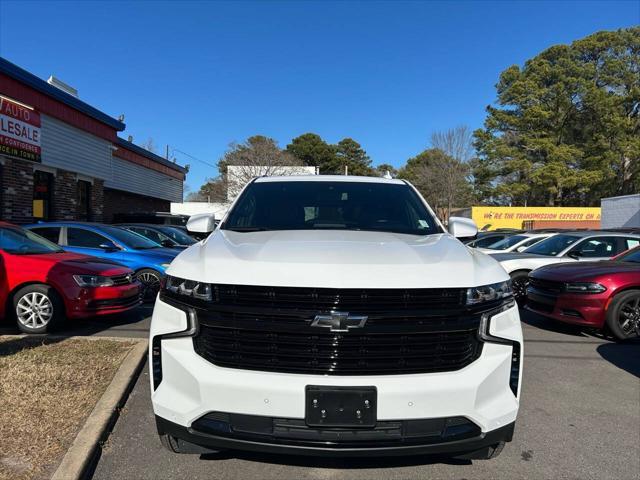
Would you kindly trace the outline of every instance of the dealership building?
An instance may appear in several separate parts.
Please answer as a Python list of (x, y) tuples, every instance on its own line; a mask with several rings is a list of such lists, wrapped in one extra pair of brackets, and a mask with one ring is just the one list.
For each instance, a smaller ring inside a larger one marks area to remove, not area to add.
[(181, 202), (186, 169), (118, 136), (125, 130), (125, 124), (79, 99), (74, 89), (52, 77), (47, 82), (0, 57), (0, 219), (15, 223), (28, 223), (41, 220), (78, 220), (110, 222), (124, 214), (169, 212), (171, 202)]

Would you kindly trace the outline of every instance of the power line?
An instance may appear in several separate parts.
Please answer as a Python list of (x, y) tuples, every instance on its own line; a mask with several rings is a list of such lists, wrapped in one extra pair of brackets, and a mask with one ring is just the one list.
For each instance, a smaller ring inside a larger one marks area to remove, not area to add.
[(196, 161), (217, 169), (217, 166), (210, 163), (206, 161), (200, 159), (190, 154), (176, 148), (172, 148), (172, 152), (177, 152), (186, 156)]

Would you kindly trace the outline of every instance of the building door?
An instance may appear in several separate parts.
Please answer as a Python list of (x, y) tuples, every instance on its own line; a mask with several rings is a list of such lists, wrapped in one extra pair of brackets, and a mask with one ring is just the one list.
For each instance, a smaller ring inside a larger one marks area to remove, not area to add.
[(33, 217), (40, 220), (52, 220), (52, 215), (53, 179), (53, 174), (37, 170), (34, 173), (33, 215)]
[(78, 196), (78, 201), (77, 214), (78, 220), (85, 221), (91, 221), (91, 183), (87, 181), (79, 180), (77, 183)]

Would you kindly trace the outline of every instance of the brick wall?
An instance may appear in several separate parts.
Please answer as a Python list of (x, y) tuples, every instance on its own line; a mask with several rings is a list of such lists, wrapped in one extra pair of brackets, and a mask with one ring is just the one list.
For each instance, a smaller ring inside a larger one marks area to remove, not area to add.
[(104, 188), (104, 202), (103, 221), (108, 223), (113, 221), (114, 215), (119, 214), (151, 213), (160, 212), (170, 212), (170, 201), (135, 194), (114, 189)]
[(58, 169), (54, 178), (53, 197), (53, 205), (52, 220), (75, 220), (77, 212), (77, 178), (74, 173)]
[(15, 223), (29, 223), (33, 221), (32, 213), (33, 203), (33, 163), (26, 161), (7, 158), (1, 167), (2, 177), (2, 187), (1, 197), (2, 207), (0, 211), (0, 215), (3, 220)]

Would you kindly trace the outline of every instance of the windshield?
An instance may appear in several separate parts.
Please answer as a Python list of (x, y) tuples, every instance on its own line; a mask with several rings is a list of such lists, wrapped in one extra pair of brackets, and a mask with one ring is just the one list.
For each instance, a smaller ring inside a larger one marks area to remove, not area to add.
[(485, 248), (495, 250), (505, 250), (529, 238), (523, 235), (516, 235), (514, 236), (508, 237), (493, 244)]
[(636, 263), (640, 263), (640, 247), (639, 247), (628, 251), (628, 252), (617, 258), (616, 261)]
[(191, 245), (197, 242), (194, 239), (178, 228), (172, 227), (160, 227), (161, 232), (169, 237), (179, 245)]
[(580, 239), (580, 237), (568, 235), (555, 235), (540, 242), (526, 249), (526, 253), (550, 256), (556, 256), (568, 247)]
[(293, 181), (255, 182), (247, 187), (230, 213), (221, 229), (246, 232), (272, 230), (356, 230), (379, 231), (418, 235), (425, 235), (442, 232), (440, 228), (416, 193), (407, 184), (397, 184), (366, 182)]
[(138, 250), (160, 248), (161, 246), (143, 236), (125, 229), (116, 227), (106, 226), (101, 226), (104, 232), (116, 239), (117, 242), (128, 248)]
[(53, 243), (38, 235), (30, 231), (17, 228), (0, 228), (0, 249), (10, 254), (23, 255), (36, 254), (59, 253), (63, 251), (57, 244)]

